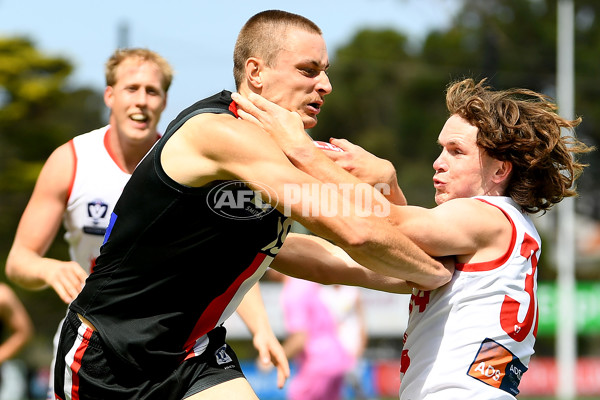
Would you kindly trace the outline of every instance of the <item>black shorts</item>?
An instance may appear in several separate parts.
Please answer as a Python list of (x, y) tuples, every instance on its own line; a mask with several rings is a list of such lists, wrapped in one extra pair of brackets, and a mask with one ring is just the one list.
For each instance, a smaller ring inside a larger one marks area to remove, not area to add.
[(225, 342), (225, 327), (219, 327), (208, 333), (210, 343), (204, 352), (181, 363), (170, 375), (160, 378), (152, 378), (123, 371), (122, 361), (116, 359), (104, 345), (98, 333), (86, 328), (75, 313), (69, 311), (62, 328), (54, 372), (54, 381), (55, 399), (60, 400), (74, 399), (89, 400), (159, 400), (180, 400), (206, 389), (233, 379), (244, 377), (238, 359), (234, 352)]

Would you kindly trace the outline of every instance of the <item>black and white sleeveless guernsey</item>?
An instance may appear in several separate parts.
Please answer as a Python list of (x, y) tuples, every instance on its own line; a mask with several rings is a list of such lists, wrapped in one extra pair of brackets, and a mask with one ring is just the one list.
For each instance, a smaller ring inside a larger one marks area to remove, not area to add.
[(226, 113), (236, 116), (236, 109), (227, 90), (189, 106), (170, 123), (165, 134), (137, 167), (115, 207), (102, 249), (93, 273), (88, 278), (82, 292), (70, 306), (71, 310), (87, 318), (96, 328), (107, 349), (128, 368), (153, 375), (171, 370), (184, 360), (202, 353), (208, 344), (207, 333), (224, 322), (236, 309), (243, 296), (262, 275), (282, 244), (291, 222), (276, 210), (264, 213), (264, 206), (237, 208), (233, 205), (227, 217), (215, 212), (208, 200), (212, 189), (225, 186), (237, 198), (235, 190), (250, 191), (248, 187), (233, 181), (219, 181), (203, 187), (193, 188), (179, 184), (167, 176), (160, 164), (161, 152), (165, 144), (185, 121), (200, 113)]

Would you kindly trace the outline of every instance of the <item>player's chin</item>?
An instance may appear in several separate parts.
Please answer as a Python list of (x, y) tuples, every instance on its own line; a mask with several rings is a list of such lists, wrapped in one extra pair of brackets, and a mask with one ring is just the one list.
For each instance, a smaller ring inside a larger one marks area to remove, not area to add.
[(434, 199), (436, 204), (439, 205), (440, 205), (449, 199), (447, 195), (444, 192), (436, 191)]
[(318, 119), (316, 115), (311, 115), (307, 114), (302, 116), (303, 123), (305, 129), (309, 129), (314, 127), (317, 125)]

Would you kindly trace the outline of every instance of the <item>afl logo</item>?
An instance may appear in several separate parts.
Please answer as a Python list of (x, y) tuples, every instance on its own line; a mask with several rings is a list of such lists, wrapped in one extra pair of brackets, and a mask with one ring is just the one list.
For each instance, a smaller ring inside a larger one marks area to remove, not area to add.
[(271, 195), (274, 191), (266, 185), (257, 182), (239, 181), (226, 181), (216, 186), (209, 191), (206, 201), (209, 208), (218, 215), (229, 219), (242, 220), (260, 219), (272, 212), (275, 208), (270, 204), (277, 204), (278, 200), (277, 196), (273, 197)]

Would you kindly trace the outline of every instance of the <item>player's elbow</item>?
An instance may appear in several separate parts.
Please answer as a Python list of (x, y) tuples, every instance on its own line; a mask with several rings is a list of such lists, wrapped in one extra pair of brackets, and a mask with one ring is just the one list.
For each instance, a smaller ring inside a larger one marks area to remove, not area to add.
[(454, 271), (454, 260), (450, 258), (447, 258), (441, 261), (436, 259), (433, 265), (427, 267), (427, 272), (419, 279), (413, 281), (415, 287), (422, 290), (434, 290), (446, 284), (451, 281)]
[(13, 283), (23, 288), (33, 290), (40, 289), (46, 286), (42, 283), (35, 281), (29, 278), (28, 268), (31, 268), (32, 263), (29, 257), (25, 256), (23, 251), (12, 248), (6, 260), (5, 272), (8, 279)]
[(7, 278), (11, 281), (15, 283), (18, 278), (18, 263), (16, 262), (14, 254), (12, 252), (8, 255), (5, 266), (5, 271)]
[(341, 234), (336, 244), (343, 248), (350, 253), (359, 252), (370, 246), (371, 242), (372, 236), (368, 235), (365, 230), (347, 230)]
[(449, 277), (445, 274), (441, 274), (439, 275), (434, 275), (430, 276), (425, 279), (423, 279), (421, 284), (415, 281), (415, 287), (422, 290), (427, 290), (427, 291), (436, 289), (446, 284), (451, 280), (451, 276)]

